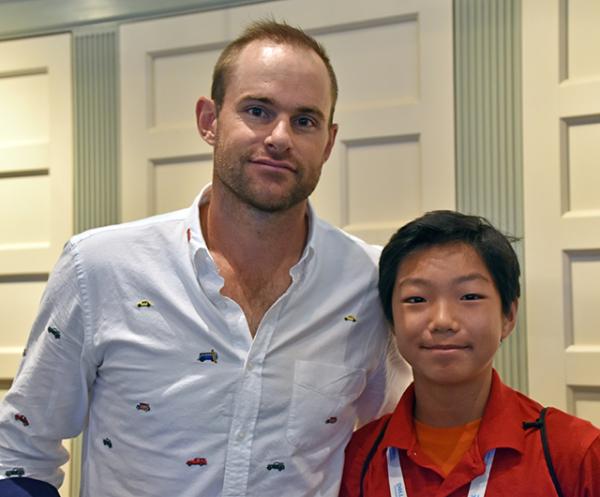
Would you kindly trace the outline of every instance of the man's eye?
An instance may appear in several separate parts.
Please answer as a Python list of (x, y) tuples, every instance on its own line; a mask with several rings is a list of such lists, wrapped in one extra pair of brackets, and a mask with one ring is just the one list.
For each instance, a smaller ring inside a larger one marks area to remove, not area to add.
[(314, 119), (311, 118), (306, 116), (302, 116), (296, 119), (296, 121), (299, 126), (304, 128), (311, 127), (315, 127), (317, 124)]
[(254, 117), (264, 117), (266, 113), (265, 113), (264, 109), (263, 109), (259, 107), (250, 107), (245, 111), (249, 114)]
[(470, 301), (475, 300), (479, 300), (483, 298), (483, 296), (478, 294), (470, 293), (468, 294), (466, 294), (461, 297), (462, 300), (466, 300)]
[(411, 297), (404, 298), (403, 301), (405, 303), (413, 304), (426, 302), (424, 301), (426, 300), (422, 297), (418, 296), (409, 296)]

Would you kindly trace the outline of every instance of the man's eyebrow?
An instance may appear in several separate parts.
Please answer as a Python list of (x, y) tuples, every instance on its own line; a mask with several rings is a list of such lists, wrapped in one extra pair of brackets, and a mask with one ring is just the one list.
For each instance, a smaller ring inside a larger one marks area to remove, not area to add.
[(275, 103), (271, 98), (265, 97), (261, 97), (250, 95), (246, 95), (240, 99), (240, 102), (256, 101), (259, 102), (269, 105), (274, 105)]

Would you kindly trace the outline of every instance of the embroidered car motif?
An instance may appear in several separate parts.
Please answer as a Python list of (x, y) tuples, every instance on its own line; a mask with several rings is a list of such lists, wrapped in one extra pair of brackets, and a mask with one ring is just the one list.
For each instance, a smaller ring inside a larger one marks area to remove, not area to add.
[(104, 438), (103, 441), (103, 445), (109, 447), (107, 448), (112, 448), (112, 440), (111, 442), (110, 438)]
[(144, 402), (141, 402), (136, 405), (136, 409), (139, 410), (146, 412), (149, 412), (151, 409), (149, 404)]
[(333, 416), (331, 416), (324, 422), (327, 424), (333, 424), (337, 422), (337, 417)]
[(147, 307), (151, 307), (152, 305), (152, 303), (150, 301), (146, 300), (142, 300), (136, 304), (138, 308)]
[(206, 458), (202, 458), (196, 457), (186, 461), (186, 464), (190, 467), (194, 465), (202, 466), (207, 465), (207, 460)]
[(344, 317), (345, 322), (346, 321), (355, 322), (357, 322), (357, 318), (353, 315), (351, 314)]
[(285, 468), (284, 462), (276, 461), (267, 465), (266, 469), (270, 471), (273, 470), (283, 471)]
[(14, 415), (14, 419), (21, 422), (24, 426), (29, 426), (29, 421), (25, 415), (19, 413)]
[(14, 468), (6, 471), (5, 474), (6, 477), (11, 477), (16, 476), (20, 477), (24, 476), (25, 472), (23, 468), (21, 467), (16, 467)]
[(47, 332), (53, 335), (55, 339), (59, 339), (61, 337), (61, 333), (57, 328), (50, 326), (47, 328)]
[(201, 352), (198, 357), (198, 361), (202, 362), (206, 361), (210, 361), (216, 363), (218, 362), (218, 353), (213, 349), (212, 348), (210, 352)]

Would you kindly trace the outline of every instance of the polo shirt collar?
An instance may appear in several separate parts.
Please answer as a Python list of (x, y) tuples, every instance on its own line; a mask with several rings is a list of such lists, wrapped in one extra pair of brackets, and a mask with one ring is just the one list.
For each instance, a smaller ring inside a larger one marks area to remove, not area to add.
[[(521, 453), (524, 451), (525, 433), (522, 427), (522, 421), (532, 421), (523, 419), (523, 415), (515, 401), (516, 392), (507, 386), (503, 384), (497, 372), (493, 369), (490, 393), (478, 432), (476, 436), (480, 454), (484, 454), (492, 448), (506, 448), (513, 449)], [(388, 447), (395, 447), (408, 452), (415, 451), (417, 447), (417, 442), (413, 419), (414, 401), (414, 384), (411, 384), (402, 396), (392, 416), (379, 448), (384, 450)]]

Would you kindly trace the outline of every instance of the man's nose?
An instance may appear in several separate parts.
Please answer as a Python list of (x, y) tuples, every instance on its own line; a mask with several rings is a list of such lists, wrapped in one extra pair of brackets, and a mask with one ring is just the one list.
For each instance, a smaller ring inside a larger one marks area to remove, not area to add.
[(450, 303), (446, 301), (437, 301), (432, 309), (432, 313), (430, 323), (430, 330), (433, 332), (448, 332), (446, 331), (456, 332), (458, 328), (454, 306)]
[(282, 116), (281, 118), (276, 120), (270, 132), (264, 141), (270, 151), (283, 152), (289, 149), (291, 145), (291, 124), (288, 119)]

